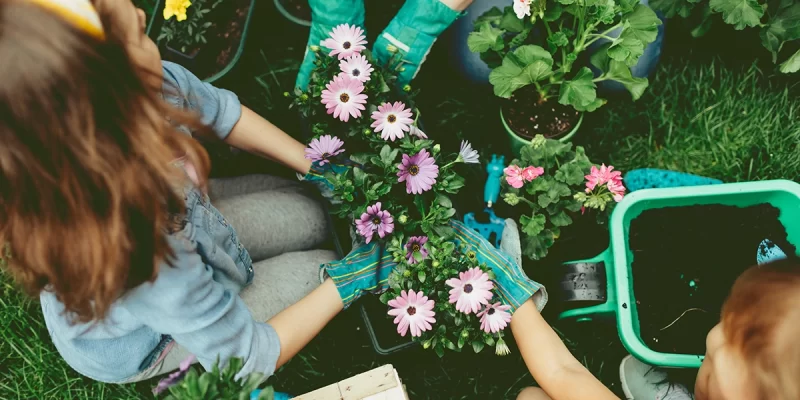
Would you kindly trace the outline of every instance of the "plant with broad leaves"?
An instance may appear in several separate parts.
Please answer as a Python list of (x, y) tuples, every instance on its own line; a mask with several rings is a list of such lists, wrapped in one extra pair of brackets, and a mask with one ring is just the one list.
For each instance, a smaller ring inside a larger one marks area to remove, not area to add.
[(699, 22), (691, 32), (694, 37), (704, 36), (711, 28), (716, 15), (720, 15), (723, 21), (738, 30), (749, 28), (759, 28), (762, 45), (771, 53), (773, 63), (780, 63), (779, 70), (784, 73), (793, 73), (800, 70), (800, 2), (792, 0), (651, 0), (650, 5), (670, 18), (677, 16), (688, 18)]
[[(607, 80), (619, 82), (626, 87), (634, 99), (641, 97), (648, 84), (648, 79), (633, 77), (630, 68), (636, 64), (646, 45), (655, 41), (661, 21), (652, 10), (635, 0), (515, 0), (514, 5), (505, 7), (502, 11), (494, 7), (476, 20), (474, 32), (468, 36), (468, 45), (471, 51), (481, 53), (481, 57), (492, 69), (489, 79), (497, 96), (507, 98), (521, 88), (533, 85), (539, 94), (540, 103), (557, 97), (559, 104), (572, 106), (578, 111), (593, 111), (607, 102), (596, 95), (596, 83)], [(596, 78), (588, 67), (577, 64), (579, 56), (601, 38), (612, 41), (598, 49), (591, 62), (603, 73)], [(621, 33), (615, 38), (608, 36), (618, 29)]]
[(215, 362), (211, 370), (201, 374), (187, 362), (180, 370), (161, 382), (156, 390), (155, 394), (167, 393), (165, 400), (205, 400), (228, 399), (251, 400), (249, 399), (268, 400), (274, 400), (274, 391), (270, 385), (253, 394), (266, 379), (262, 373), (253, 373), (245, 377), (236, 380), (236, 376), (242, 368), (244, 362), (239, 358), (232, 358), (224, 369), (220, 370), (219, 361)]
[[(199, 49), (200, 45), (207, 43), (208, 30), (212, 27), (213, 23), (207, 20), (207, 16), (224, 0), (195, 0), (190, 2), (186, 0), (168, 0), (163, 11), (165, 21), (157, 38), (159, 42), (163, 41), (172, 48), (192, 57)], [(170, 3), (181, 3), (178, 11), (175, 5)], [(180, 12), (179, 16), (176, 11)]]
[(399, 334), (405, 336), (410, 333), (413, 340), (443, 356), (446, 350), (461, 351), (466, 348), (479, 352), (486, 346), (495, 346), (497, 354), (507, 354), (508, 350), (503, 340), (503, 330), (510, 319), (510, 312), (499, 303), (490, 268), (479, 263), (475, 252), (465, 243), (457, 245), (451, 220), (457, 215), (450, 196), (457, 194), (464, 185), (464, 178), (455, 170), (459, 165), (480, 163), (478, 153), (465, 141), (457, 151), (447, 152), (427, 136), (419, 125), (420, 110), (413, 103), (416, 92), (407, 85), (397, 91), (395, 84), (402, 61), (399, 52), (386, 63), (379, 63), (365, 47), (363, 32), (359, 27), (340, 25), (318, 46), (311, 47), (317, 58), (307, 91), (295, 90), (292, 106), (297, 107), (308, 122), (313, 137), (305, 153), (319, 171), (312, 177), (332, 203), (332, 213), (347, 222), (359, 245), (377, 243), (393, 256), (395, 266), (388, 279), (389, 290), (381, 295), (381, 300), (388, 305)]
[(519, 221), (522, 237), (521, 241), (523, 254), (533, 260), (540, 260), (548, 254), (549, 249), (561, 235), (561, 230), (588, 211), (597, 213), (598, 224), (605, 222), (614, 205), (623, 198), (625, 191), (620, 172), (604, 165), (598, 167), (592, 164), (581, 145), (574, 148), (571, 143), (564, 143), (538, 135), (522, 150), (520, 159), (516, 159), (504, 170), (503, 187), (503, 200), (513, 206), (522, 205), (530, 208), (530, 212), (524, 212)]

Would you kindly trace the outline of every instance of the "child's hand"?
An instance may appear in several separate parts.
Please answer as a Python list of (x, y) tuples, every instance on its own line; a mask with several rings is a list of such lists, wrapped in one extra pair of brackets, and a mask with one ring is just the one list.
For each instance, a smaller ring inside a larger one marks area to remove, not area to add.
[(512, 307), (512, 312), (533, 296), (537, 307), (541, 312), (547, 301), (547, 294), (544, 286), (528, 278), (521, 267), (521, 253), (520, 240), (516, 224), (512, 219), (507, 219), (504, 230), (500, 250), (491, 245), (485, 238), (459, 221), (451, 220), (451, 226), (456, 230), (456, 239), (466, 246), (466, 251), (473, 251), (479, 262), (490, 267), (495, 276), (494, 281), (497, 286), (502, 302)]
[(342, 260), (329, 263), (321, 266), (334, 282), (346, 309), (363, 294), (367, 292), (379, 293), (388, 289), (388, 276), (397, 264), (393, 260), (392, 254), (386, 251), (383, 245), (374, 242), (359, 247), (352, 251)]

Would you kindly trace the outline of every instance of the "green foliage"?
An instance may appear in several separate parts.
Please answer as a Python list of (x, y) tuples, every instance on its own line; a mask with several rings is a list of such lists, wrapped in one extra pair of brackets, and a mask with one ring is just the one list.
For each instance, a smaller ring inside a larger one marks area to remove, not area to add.
[[(213, 23), (206, 20), (209, 13), (213, 11), (224, 0), (194, 0), (191, 5), (187, 10), (187, 19), (179, 22), (175, 16), (164, 22), (164, 23), (157, 39), (159, 42), (163, 41), (173, 48), (182, 52), (188, 55), (197, 50), (201, 44), (207, 43), (207, 34)], [(163, 10), (156, 10), (160, 12)]]
[(571, 143), (564, 143), (538, 135), (522, 150), (520, 159), (513, 160), (511, 164), (521, 167), (543, 167), (544, 174), (527, 183), (521, 188), (515, 188), (503, 182), (503, 198), (511, 207), (523, 204), (531, 209), (520, 217), (519, 223), (522, 234), (522, 250), (524, 255), (533, 260), (540, 260), (547, 255), (549, 249), (561, 235), (561, 229), (572, 224), (575, 219), (581, 217), (583, 207), (597, 209), (605, 216), (610, 210), (609, 204), (613, 204), (609, 193), (589, 194), (584, 193), (585, 178), (593, 165), (586, 155), (583, 147), (573, 147)]
[[(169, 393), (164, 400), (205, 400), (230, 399), (249, 400), (252, 392), (257, 389), (266, 378), (262, 373), (253, 373), (244, 378), (236, 379), (235, 377), (243, 367), (243, 361), (239, 358), (232, 358), (222, 371), (219, 367), (219, 361), (215, 362), (211, 370), (201, 374), (193, 367), (182, 380), (169, 388)], [(270, 386), (260, 392), (257, 400), (273, 400), (274, 392)]]
[[(661, 22), (653, 11), (633, 0), (539, 0), (531, 5), (531, 18), (518, 19), (510, 5), (501, 10), (493, 8), (477, 19), (474, 31), (467, 37), (470, 50), (479, 53), (492, 69), (489, 79), (498, 97), (510, 98), (515, 91), (533, 85), (537, 91), (542, 102), (557, 96), (560, 103), (574, 107), (577, 111), (593, 111), (605, 104), (605, 100), (597, 98), (595, 83), (606, 80), (619, 81), (638, 99), (647, 87), (647, 79), (633, 79), (629, 68), (636, 64), (646, 45), (655, 40)], [(599, 68), (603, 73), (595, 78), (587, 67), (576, 68), (576, 59), (592, 44), (601, 39), (611, 39), (611, 44), (598, 50), (603, 57), (613, 59), (615, 63), (604, 62)], [(618, 38), (609, 38), (609, 33), (621, 28)], [(534, 30), (547, 33), (543, 35), (529, 35)]]
[[(654, 0), (649, 3), (653, 8), (664, 13), (668, 17), (680, 16), (686, 18), (691, 17), (695, 13), (699, 13), (699, 23), (692, 31), (692, 35), (697, 37), (706, 34), (711, 26), (713, 15), (719, 14), (724, 22), (732, 26), (737, 30), (742, 30), (748, 28), (760, 28), (760, 35), (763, 46), (771, 53), (773, 62), (778, 64), (782, 58), (791, 52), (790, 42), (796, 45), (800, 38), (800, 2), (791, 0)], [(784, 73), (793, 73), (800, 69), (800, 56), (796, 52), (780, 63), (780, 71)], [(702, 6), (699, 10), (694, 7), (702, 2)], [(781, 53), (783, 49), (790, 49), (790, 51)]]

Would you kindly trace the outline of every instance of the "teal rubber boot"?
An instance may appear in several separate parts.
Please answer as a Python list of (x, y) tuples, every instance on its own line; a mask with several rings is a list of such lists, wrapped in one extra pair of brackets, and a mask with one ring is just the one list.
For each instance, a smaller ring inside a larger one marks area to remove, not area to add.
[(424, 61), (437, 38), (445, 30), (464, 13), (453, 10), (438, 0), (407, 0), (403, 6), (387, 27), (377, 38), (373, 47), (373, 53), (380, 63), (385, 64), (398, 52), (403, 61), (400, 67), (397, 84), (401, 86), (409, 83), (417, 74), (421, 65)]
[(308, 0), (312, 11), (312, 19), (308, 41), (305, 51), (304, 58), (297, 77), (295, 86), (302, 90), (306, 90), (308, 86), (311, 72), (314, 68), (314, 64), (316, 57), (313, 51), (309, 50), (309, 46), (320, 46), (321, 41), (325, 40), (335, 26), (346, 23), (351, 25), (355, 25), (363, 28), (365, 17), (365, 10), (363, 0)]

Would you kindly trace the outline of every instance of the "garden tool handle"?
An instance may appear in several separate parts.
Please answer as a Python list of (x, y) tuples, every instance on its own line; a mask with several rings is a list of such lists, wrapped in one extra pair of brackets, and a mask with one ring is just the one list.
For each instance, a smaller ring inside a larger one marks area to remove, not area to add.
[(597, 319), (613, 318), (616, 312), (616, 291), (613, 285), (614, 271), (611, 265), (611, 253), (609, 249), (592, 259), (567, 262), (562, 265), (564, 272), (559, 287), (555, 289), (560, 291), (565, 305), (577, 304), (579, 308), (571, 308), (560, 313), (559, 319), (575, 320), (579, 322), (590, 321)]
[(496, 203), (500, 194), (500, 189), (501, 179), (503, 175), (503, 171), (505, 167), (504, 162), (504, 156), (499, 156), (493, 153), (492, 160), (487, 165), (486, 170), (488, 174), (484, 192), (484, 200), (488, 208), (490, 208)]

